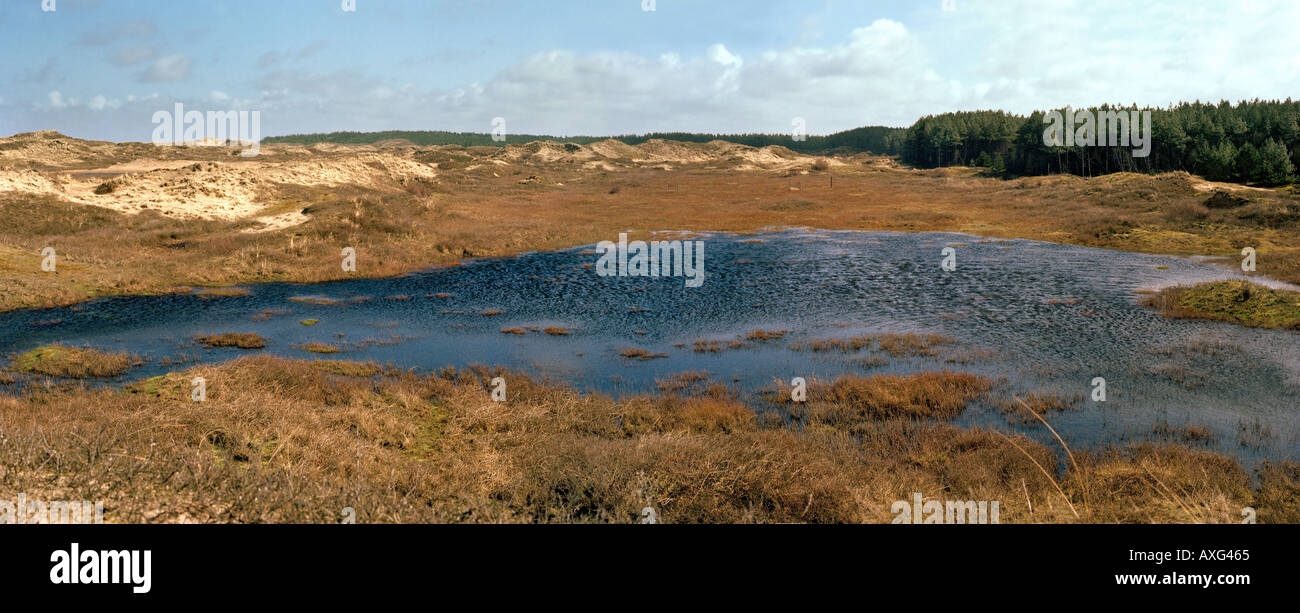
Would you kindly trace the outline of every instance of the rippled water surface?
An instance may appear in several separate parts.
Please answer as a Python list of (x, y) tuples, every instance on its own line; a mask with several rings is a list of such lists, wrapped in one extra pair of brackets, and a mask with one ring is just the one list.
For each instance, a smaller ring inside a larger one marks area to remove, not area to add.
[[(1183, 258), (1134, 254), (1022, 240), (989, 240), (966, 235), (794, 231), (758, 236), (705, 235), (705, 284), (687, 289), (681, 278), (600, 277), (588, 266), (597, 260), (588, 247), (488, 260), (396, 278), (308, 285), (274, 284), (251, 286), (251, 296), (215, 298), (185, 295), (101, 299), (72, 307), (0, 314), (0, 349), (12, 354), (51, 342), (127, 351), (149, 359), (125, 378), (136, 379), (180, 368), (173, 360), (220, 361), (249, 352), (195, 347), (194, 335), (229, 331), (256, 332), (268, 338), (266, 352), (300, 358), (319, 357), (297, 347), (310, 341), (339, 345), (344, 351), (330, 358), (376, 361), (425, 370), (479, 363), (511, 367), (613, 394), (653, 391), (657, 378), (696, 369), (749, 392), (794, 376), (830, 378), (843, 373), (901, 373), (945, 368), (999, 377), (994, 397), (973, 407), (958, 422), (1018, 427), (996, 410), (997, 399), (1041, 391), (1076, 399), (1077, 410), (1050, 414), (1053, 423), (1071, 443), (1094, 444), (1152, 438), (1153, 424), (1208, 426), (1216, 437), (1207, 446), (1252, 461), (1265, 457), (1300, 459), (1300, 335), (1217, 323), (1167, 320), (1137, 305), (1137, 290), (1235, 276), (1228, 269)], [(870, 350), (854, 354), (794, 350), (800, 341), (881, 332), (937, 333), (957, 340), (931, 356), (891, 356)], [(716, 352), (694, 352), (695, 340), (732, 340), (757, 328), (791, 330), (784, 339)], [(640, 347), (668, 357), (641, 361), (619, 356), (622, 347)], [(957, 271), (945, 272), (939, 266), (944, 246), (956, 248)], [(1089, 399), (1094, 377), (1106, 378), (1107, 402)], [(540, 333), (546, 325), (571, 328), (568, 337)], [(526, 329), (522, 336), (500, 332), (515, 327)]]

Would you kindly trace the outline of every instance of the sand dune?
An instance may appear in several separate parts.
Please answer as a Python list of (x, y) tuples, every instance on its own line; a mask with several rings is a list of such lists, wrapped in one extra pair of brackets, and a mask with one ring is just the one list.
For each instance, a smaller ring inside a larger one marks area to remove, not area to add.
[[(180, 219), (253, 219), (268, 229), (283, 228), (308, 220), (302, 213), (266, 212), (277, 203), (277, 188), (285, 186), (353, 186), (381, 191), (398, 190), (412, 178), (436, 182), (443, 173), (471, 173), (483, 169), (500, 173), (505, 167), (571, 164), (607, 172), (632, 167), (671, 168), (686, 165), (718, 165), (733, 169), (805, 172), (820, 158), (798, 154), (781, 146), (757, 148), (721, 141), (690, 143), (655, 139), (636, 146), (609, 139), (588, 145), (547, 141), (513, 144), (498, 148), (420, 147), (400, 139), (368, 145), (311, 144), (278, 144), (262, 146), (259, 157), (241, 157), (242, 147), (222, 147), (209, 143), (193, 143), (189, 146), (159, 146), (143, 143), (116, 143), (76, 139), (49, 130), (0, 138), (0, 195), (19, 194), (48, 197), (130, 213), (149, 210)], [(442, 154), (470, 157), (473, 161), (444, 171), (433, 159)], [(827, 159), (829, 166), (844, 165), (840, 160)]]

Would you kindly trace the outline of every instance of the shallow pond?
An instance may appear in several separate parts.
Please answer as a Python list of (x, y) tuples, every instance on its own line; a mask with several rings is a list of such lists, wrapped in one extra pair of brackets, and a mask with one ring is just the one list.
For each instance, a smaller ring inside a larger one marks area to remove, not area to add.
[[(69, 307), (0, 313), (0, 353), (11, 354), (53, 342), (135, 353), (149, 360), (123, 378), (132, 380), (183, 368), (186, 361), (221, 361), (252, 352), (195, 346), (196, 334), (255, 331), (268, 339), (265, 352), (292, 357), (374, 361), (423, 370), (474, 364), (502, 365), (612, 394), (654, 392), (656, 380), (684, 371), (701, 371), (748, 392), (797, 376), (831, 378), (844, 373), (880, 374), (945, 369), (985, 374), (1001, 380), (991, 397), (973, 406), (956, 423), (1022, 427), (995, 407), (1019, 394), (1049, 393), (1069, 399), (1077, 409), (1048, 414), (1052, 423), (1071, 444), (1090, 445), (1160, 438), (1153, 425), (1208, 427), (1215, 436), (1206, 446), (1253, 463), (1264, 457), (1300, 459), (1300, 334), (1213, 322), (1167, 320), (1137, 304), (1137, 290), (1240, 276), (1227, 268), (1183, 258), (1126, 253), (1023, 240), (993, 240), (961, 234), (790, 231), (754, 236), (705, 234), (705, 283), (687, 288), (682, 278), (602, 277), (595, 273), (592, 246), (487, 260), (390, 279), (251, 286), (252, 295), (231, 297), (188, 295), (106, 298)], [(922, 356), (871, 350), (850, 353), (798, 350), (800, 342), (865, 334), (911, 332), (943, 335), (954, 340)], [(756, 329), (792, 331), (781, 339), (731, 348), (728, 343)], [(300, 348), (311, 341), (335, 345), (343, 351), (322, 357)], [(628, 346), (667, 356), (639, 361), (619, 355)], [(942, 248), (955, 248), (956, 271), (941, 270)], [(1091, 400), (1095, 376), (1106, 380), (1106, 402)], [(720, 340), (720, 351), (695, 351), (697, 340)], [(549, 325), (570, 329), (564, 336), (542, 332)]]

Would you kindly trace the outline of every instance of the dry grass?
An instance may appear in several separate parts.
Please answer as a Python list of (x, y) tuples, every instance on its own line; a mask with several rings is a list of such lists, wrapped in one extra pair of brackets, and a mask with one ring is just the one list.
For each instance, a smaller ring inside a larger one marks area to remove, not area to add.
[(744, 335), (744, 340), (762, 342), (779, 340), (789, 333), (789, 330), (775, 330), (755, 329)]
[(313, 353), (322, 354), (329, 354), (338, 353), (341, 351), (340, 347), (331, 344), (314, 342), (297, 345), (299, 349)]
[(1300, 523), (1300, 464), (1287, 462), (1279, 463), (1266, 462), (1259, 469), (1259, 486), (1256, 492), (1256, 503), (1259, 521), (1263, 523)]
[(322, 371), (340, 375), (355, 377), (372, 377), (384, 371), (379, 365), (369, 362), (364, 363), (338, 360), (317, 360), (310, 363), (315, 368)]
[(803, 351), (826, 352), (830, 351), (853, 352), (872, 346), (872, 339), (868, 335), (848, 338), (838, 338), (814, 339), (792, 343), (791, 350)]
[(888, 333), (876, 335), (875, 339), (879, 349), (893, 357), (932, 356), (937, 355), (937, 348), (956, 343), (954, 338), (936, 334), (920, 334), (910, 333), (900, 334)]
[(1151, 434), (1159, 439), (1173, 441), (1188, 444), (1206, 444), (1216, 440), (1213, 431), (1206, 427), (1194, 425), (1179, 425), (1171, 424), (1166, 420), (1161, 420), (1152, 426)]
[(619, 355), (625, 358), (631, 359), (644, 360), (659, 358), (666, 358), (668, 354), (662, 353), (655, 353), (643, 348), (635, 347), (625, 347), (619, 350)]
[(268, 321), (278, 316), (289, 314), (291, 312), (289, 309), (277, 308), (266, 308), (268, 309), (263, 309), (250, 316), (251, 321)]
[(693, 342), (693, 351), (701, 353), (718, 353), (728, 349), (739, 349), (749, 347), (752, 345), (739, 340), (722, 340), (700, 339)]
[(260, 349), (266, 347), (266, 342), (263, 336), (256, 333), (231, 333), (204, 335), (194, 337), (197, 343), (206, 347), (217, 348), (233, 347), (243, 349)]
[(49, 376), (75, 378), (83, 378), (94, 377), (98, 378), (113, 377), (126, 373), (129, 369), (142, 363), (138, 358), (127, 354), (105, 352), (89, 348), (79, 348), (60, 345), (46, 345), (21, 354), (16, 357), (11, 367), (16, 372)]
[(657, 388), (663, 392), (677, 394), (690, 391), (701, 391), (710, 378), (709, 372), (703, 371), (684, 371), (656, 381)]
[(207, 288), (199, 291), (197, 295), (205, 297), (238, 297), (251, 295), (251, 290), (239, 287), (216, 287), (214, 288)]
[(1010, 421), (1014, 423), (1028, 424), (1038, 420), (1054, 411), (1076, 410), (1084, 397), (1082, 394), (1065, 395), (1057, 392), (1033, 392), (1016, 397), (1004, 397), (995, 399), (992, 405)]
[[(641, 508), (652, 505), (663, 522), (889, 522), (891, 504), (921, 491), (928, 500), (1000, 500), (1002, 522), (1240, 522), (1242, 507), (1255, 506), (1261, 522), (1295, 521), (1300, 467), (1290, 463), (1264, 466), (1257, 487), (1237, 463), (1218, 455), (1177, 446), (1146, 444), (1073, 455), (1078, 460), (1060, 467), (1053, 451), (1024, 437), (908, 419), (865, 419), (854, 434), (763, 419), (717, 388), (693, 397), (633, 397), (621, 401), (537, 383), (520, 375), (483, 369), (426, 376), (353, 364), (292, 361), (259, 356), (164, 375), (124, 390), (55, 387), (17, 397), (0, 395), (0, 429), (8, 437), (0, 450), (0, 488), (37, 498), (103, 500), (108, 522), (339, 522), (343, 507), (354, 507), (362, 522), (636, 522)], [(491, 402), (489, 378), (504, 375), (510, 380), (509, 402)], [(190, 379), (208, 380), (208, 402), (190, 401)]]
[(812, 405), (809, 411), (810, 423), (836, 426), (851, 426), (867, 420), (898, 417), (947, 419), (961, 415), (969, 402), (981, 396), (992, 387), (992, 381), (979, 376), (965, 373), (939, 372), (925, 372), (906, 376), (882, 375), (867, 377), (850, 375), (840, 377), (827, 386), (812, 386), (809, 399), (826, 403)]
[(956, 343), (956, 339), (938, 334), (897, 333), (881, 333), (842, 338), (834, 338), (812, 339), (793, 343), (790, 348), (800, 351), (826, 352), (835, 351), (849, 353), (871, 348), (884, 352), (895, 358), (904, 357), (927, 357), (939, 355), (939, 348), (950, 346)]
[[(759, 419), (745, 405), (714, 388), (699, 396), (640, 396), (618, 401), (552, 386), (496, 370), (448, 371), (428, 377), (345, 362), (305, 362), (258, 356), (169, 374), (120, 391), (60, 387), (1, 397), (0, 488), (58, 500), (103, 500), (108, 522), (339, 522), (344, 507), (354, 507), (363, 522), (633, 522), (648, 504), (664, 522), (889, 522), (893, 500), (910, 500), (912, 491), (939, 500), (1000, 500), (1002, 522), (1239, 522), (1242, 507), (1256, 507), (1261, 522), (1295, 521), (1300, 468), (1293, 464), (1265, 465), (1257, 487), (1239, 465), (1225, 457), (1173, 445), (1145, 444), (1086, 453), (1061, 467), (1052, 450), (1025, 438), (910, 419), (865, 419), (854, 434)], [(499, 374), (510, 379), (510, 401), (491, 402), (489, 379)], [(190, 402), (190, 378), (208, 379), (208, 403)]]
[(543, 328), (543, 332), (548, 335), (557, 336), (567, 336), (571, 334), (571, 330), (569, 328), (561, 326), (548, 326)]
[(984, 396), (995, 383), (991, 380), (974, 374), (946, 372), (923, 372), (905, 376), (889, 375), (864, 376), (844, 375), (830, 382), (813, 380), (808, 383), (808, 397), (805, 403), (791, 402), (791, 388), (784, 382), (779, 382), (765, 394), (769, 401), (785, 408), (793, 420), (812, 430), (836, 431), (859, 434), (876, 421), (888, 419), (922, 420), (954, 418), (961, 414), (970, 402)]

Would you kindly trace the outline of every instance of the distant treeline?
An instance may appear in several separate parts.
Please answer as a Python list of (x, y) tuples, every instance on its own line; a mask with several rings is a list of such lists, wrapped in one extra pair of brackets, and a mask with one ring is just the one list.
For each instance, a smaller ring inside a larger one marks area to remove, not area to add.
[(1157, 172), (1184, 170), (1214, 180), (1278, 185), (1297, 181), (1296, 169), (1300, 167), (1300, 102), (1280, 101), (1185, 103), (1162, 109), (1105, 106), (1086, 109), (1095, 114), (1104, 111), (1151, 111), (1151, 149), (1146, 157), (1132, 155), (1136, 146), (1051, 146), (1044, 143), (1046, 111), (1038, 111), (1027, 117), (999, 111), (954, 112), (923, 117), (909, 128), (873, 126), (796, 140), (789, 134), (715, 134), (664, 132), (639, 135), (557, 137), (545, 135), (509, 134), (505, 143), (492, 140), (491, 134), (434, 131), (339, 132), (264, 138), (263, 143), (315, 143), (366, 144), (392, 139), (405, 139), (419, 145), (497, 146), (541, 140), (587, 144), (611, 138), (634, 146), (655, 138), (699, 143), (720, 140), (756, 147), (779, 145), (805, 154), (869, 153), (899, 156), (902, 161), (921, 168), (959, 165), (984, 167), (991, 176), (1017, 176), (1068, 173), (1090, 176), (1120, 171)]
[(1045, 112), (1036, 112), (1027, 118), (998, 111), (959, 112), (923, 117), (907, 130), (898, 153), (904, 162), (921, 167), (961, 165), (988, 167), (991, 174), (1028, 175), (1067, 173), (1090, 176), (1119, 171), (1154, 172), (1183, 170), (1217, 181), (1232, 181), (1276, 185), (1294, 182), (1300, 162), (1300, 102), (1258, 101), (1236, 103), (1185, 103), (1161, 110), (1106, 106), (1087, 109), (1095, 115), (1101, 111), (1151, 111), (1151, 150), (1146, 157), (1133, 156), (1134, 146), (1051, 146), (1044, 144)]
[(610, 139), (633, 145), (656, 139), (703, 143), (715, 140), (721, 140), (754, 147), (778, 145), (803, 153), (825, 153), (829, 152), (895, 154), (905, 129), (873, 126), (854, 129), (825, 136), (808, 135), (802, 140), (795, 140), (792, 134), (716, 134), (665, 132), (636, 135), (559, 137), (550, 135), (508, 134), (504, 142), (494, 141), (489, 133), (429, 131), (334, 132), (325, 134), (290, 135), (264, 138), (263, 143), (293, 143), (306, 145), (324, 142), (343, 144), (368, 144), (393, 139), (404, 139), (421, 146), (446, 145), (477, 146), (498, 146), (539, 141), (569, 142), (583, 145)]

